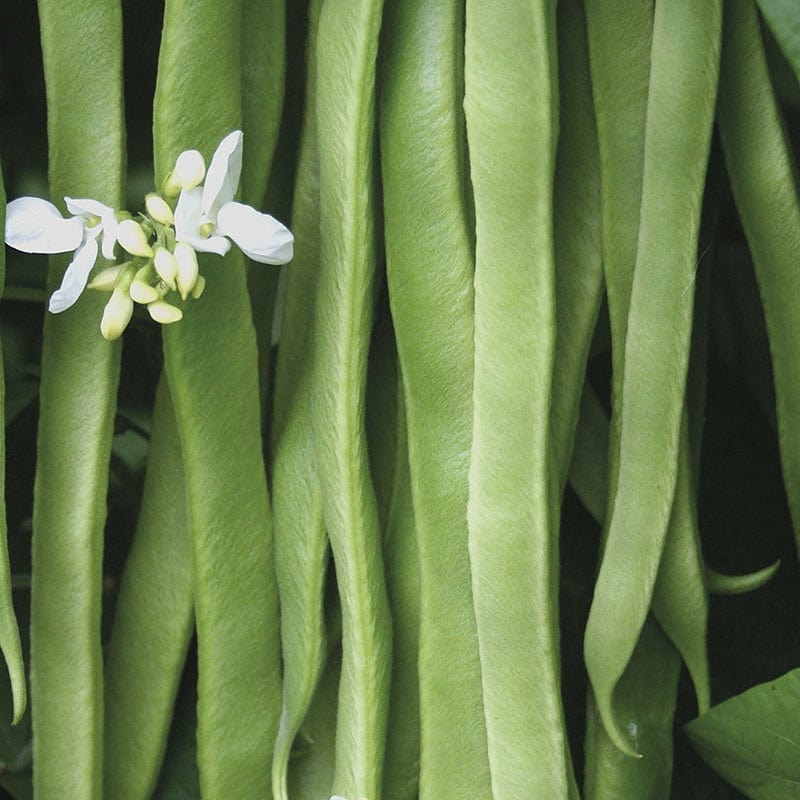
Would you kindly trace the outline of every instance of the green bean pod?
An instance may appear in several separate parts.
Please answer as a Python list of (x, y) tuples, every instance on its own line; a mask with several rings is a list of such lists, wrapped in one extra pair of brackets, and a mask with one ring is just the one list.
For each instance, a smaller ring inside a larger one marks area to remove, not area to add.
[(632, 737), (637, 751), (642, 754), (641, 760), (633, 760), (618, 749), (606, 733), (590, 692), (587, 712), (586, 753), (586, 779), (584, 787), (584, 800), (669, 800), (673, 763), (673, 721), (681, 660), (678, 653), (655, 621), (648, 615), (628, 666), (618, 684), (615, 693), (615, 702), (618, 718)]
[(555, 363), (551, 417), (551, 432), (556, 478), (554, 507), (560, 507), (568, 472), (589, 350), (600, 306), (604, 284), (602, 253), (602, 221), (600, 159), (593, 103), (585, 16), (582, 3), (577, 0), (560, 0), (557, 19), (559, 56), (560, 124), (554, 193), (554, 228), (556, 323)]
[[(615, 708), (626, 729), (633, 734), (641, 759), (632, 759), (618, 749), (608, 736), (599, 718), (593, 692), (588, 691), (586, 724), (584, 797), (588, 800), (626, 799), (635, 797), (641, 800), (660, 800), (668, 796), (672, 766), (672, 743), (671, 726), (676, 704), (677, 680), (681, 663), (679, 654), (652, 618), (648, 617), (629, 663), (615, 691)], [(581, 400), (581, 412), (576, 433), (573, 461), (570, 470), (570, 479), (581, 500), (602, 526), (605, 510), (609, 422), (605, 412), (590, 385), (586, 382)]]
[(557, 512), (551, 505), (550, 415), (555, 323), (552, 204), (557, 122), (555, 2), (491, 4), (468, 0), (466, 10), (465, 71), (465, 111), (476, 219), (474, 409), (468, 509), (469, 543), (493, 795), (498, 799), (528, 797), (569, 797), (573, 781), (560, 697), (557, 591), (558, 563)]
[(105, 671), (105, 711), (104, 796), (125, 800), (148, 800), (154, 791), (165, 750), (175, 701), (190, 640), (194, 631), (192, 558), (179, 439), (166, 381), (162, 376), (157, 390), (151, 441), (139, 520), (121, 581), (111, 636), (106, 652)]
[[(222, 261), (212, 256), (200, 258), (208, 286), (201, 300), (191, 305), (181, 322), (164, 330), (165, 367), (182, 449), (189, 519), (193, 540), (196, 624), (198, 643), (198, 765), (203, 798), (270, 798), (270, 763), (280, 715), (280, 656), (277, 598), (274, 576), (271, 519), (261, 441), (257, 351), (242, 259), (234, 250)], [(197, 148), (208, 157), (221, 138), (241, 122), (241, 3), (222, 0), (204, 0), (188, 4), (179, 0), (167, 0), (154, 108), (155, 176), (159, 185), (183, 149)], [(208, 391), (212, 387), (235, 387), (235, 391)], [(198, 94), (210, 99), (198, 105)]]
[(336, 768), (332, 792), (346, 797), (380, 797), (386, 728), (391, 658), (391, 627), (384, 578), (376, 500), (370, 477), (364, 422), (366, 369), (375, 280), (374, 165), (374, 80), (382, 6), (381, 0), (326, 0), (321, 9), (317, 47), (317, 118), (320, 165), (320, 268), (314, 314), (314, 361), (313, 428), (323, 501), (323, 512), (334, 557), (343, 618), (342, 663), (336, 738)]
[[(624, 751), (634, 754), (614, 719), (612, 692), (628, 663), (649, 606), (670, 517), (678, 469), (678, 455), (689, 346), (700, 209), (709, 149), (717, 85), (721, 31), (721, 7), (718, 0), (690, 6), (671, 0), (660, 0), (655, 12), (639, 239), (625, 344), (620, 427), (619, 471), (604, 553), (587, 624), (584, 649), (587, 667), (603, 722), (613, 741)], [(680, 55), (675, 54), (674, 41), (681, 41)]]
[[(119, 371), (120, 345), (105, 342), (98, 329), (105, 298), (88, 293), (65, 313), (45, 316), (32, 543), (31, 676), (34, 748), (33, 791), (40, 800), (54, 798), (99, 799), (102, 791), (102, 745), (103, 701), (100, 629), (103, 536), (109, 463)], [(122, 203), (125, 154), (122, 90), (122, 16), (119, 1), (107, 0), (91, 4), (71, 0), (41, 0), (39, 8), (48, 111), (49, 166), (51, 197), (59, 203), (65, 195), (94, 198), (118, 208)], [(58, 285), (69, 257), (54, 257), (51, 262), (47, 288)]]
[[(606, 505), (607, 479), (607, 464), (605, 456), (608, 450), (609, 422), (600, 400), (587, 382), (582, 395), (573, 456), (569, 470), (569, 482), (583, 504), (598, 524), (603, 525)], [(674, 535), (668, 533), (656, 587), (661, 579), (661, 572), (670, 561), (684, 565), (686, 572), (681, 578), (681, 597), (694, 592), (697, 583), (696, 568), (687, 554), (700, 554), (697, 531), (687, 531), (682, 525)], [(741, 594), (763, 587), (775, 574), (781, 563), (779, 558), (773, 564), (748, 574), (738, 575), (722, 574), (701, 564), (703, 579), (709, 594)], [(668, 596), (670, 592), (654, 592), (652, 606), (654, 614), (665, 629), (669, 626), (662, 621), (665, 615), (659, 600)], [(679, 651), (686, 646), (683, 642), (684, 635), (676, 635), (674, 642)], [(690, 613), (694, 604), (684, 599), (682, 603)], [(696, 514), (692, 511), (686, 516), (689, 521), (696, 521)], [(695, 608), (693, 613), (704, 613), (701, 608)], [(690, 627), (682, 629), (683, 633), (694, 630)], [(672, 548), (677, 551), (674, 556), (669, 553)]]
[(593, 93), (601, 164), (602, 248), (612, 347), (612, 412), (608, 478), (611, 482), (606, 501), (612, 503), (616, 492), (619, 452), (619, 423), (624, 366), (624, 348), (636, 254), (640, 212), (653, 20), (653, 0), (585, 0)]
[(273, 795), (280, 800), (287, 800), (290, 755), (297, 732), (307, 713), (324, 668), (327, 647), (323, 604), (329, 557), (328, 538), (322, 515), (322, 499), (314, 453), (312, 399), (314, 376), (308, 309), (313, 306), (319, 268), (319, 161), (317, 148), (314, 68), (317, 26), (321, 1), (315, 1), (310, 10), (310, 28), (307, 61), (309, 65), (305, 110), (292, 212), (292, 227), (296, 240), (294, 260), (288, 268), (283, 317), (275, 375), (271, 437), (276, 578), (280, 597), (283, 664), (282, 714), (272, 766)]
[(800, 328), (797, 318), (800, 289), (797, 280), (797, 258), (800, 251), (800, 201), (796, 181), (796, 167), (771, 82), (755, 3), (743, 2), (725, 4), (723, 50), (717, 119), (729, 178), (752, 258), (764, 312), (773, 371), (782, 470), (797, 548), (800, 553), (800, 387), (797, 380), (797, 365), (800, 361)]
[(381, 91), (380, 124), (388, 287), (403, 377), (408, 423), (408, 455), (420, 557), (420, 798), (446, 798), (490, 793), (489, 763), (483, 710), (480, 665), (470, 570), (466, 513), (472, 424), (473, 322), (473, 244), (465, 199), (466, 159), (462, 103), (463, 85), (464, 10), (460, 2), (429, 0), (387, 3)]
[[(4, 490), (0, 495), (0, 645), (8, 671), (11, 686), (13, 705), (13, 722), (18, 723), (22, 717), (27, 704), (27, 685), (19, 629), (13, 606), (12, 593), (12, 581), (8, 550), (5, 496)], [(6, 199), (1, 170), (0, 172), (0, 229), (5, 229), (5, 213)], [(0, 411), (5, 407), (5, 383), (2, 360), (2, 355), (0, 351)], [(5, 286), (5, 248), (0, 254), (0, 297)], [(5, 435), (0, 440), (0, 475), (5, 475)]]

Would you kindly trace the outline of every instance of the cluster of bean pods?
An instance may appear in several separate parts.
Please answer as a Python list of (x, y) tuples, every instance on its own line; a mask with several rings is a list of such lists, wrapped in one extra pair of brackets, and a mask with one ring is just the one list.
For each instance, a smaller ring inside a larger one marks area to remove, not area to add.
[[(153, 185), (159, 187), (184, 149), (209, 155), (230, 130), (244, 131), (243, 201), (283, 214), (295, 238), (295, 260), (281, 270), (247, 262), (240, 253), (202, 256), (206, 294), (163, 333), (163, 374), (155, 391), (149, 455), (135, 535), (114, 597), (103, 596), (103, 555), (109, 471), (122, 348), (96, 332), (104, 298), (89, 295), (44, 325), (32, 544), (30, 654), (25, 660), (11, 602), (11, 576), (4, 537), (0, 537), (0, 641), (11, 679), (16, 719), (32, 704), (33, 790), (36, 800), (140, 800), (169, 798), (161, 768), (168, 745), (186, 724), (199, 786), (201, 800), (375, 800), (668, 799), (673, 765), (674, 720), (681, 666), (685, 664), (700, 715), (713, 697), (707, 642), (710, 593), (740, 593), (765, 585), (779, 565), (736, 577), (714, 572), (704, 563), (697, 506), (706, 376), (708, 282), (698, 279), (698, 264), (714, 258), (714, 199), (707, 176), (712, 153), (720, 151), (755, 270), (770, 345), (781, 464), (794, 530), (800, 533), (800, 201), (792, 143), (772, 81), (755, 0), (243, 0), (165, 0), (153, 111)], [(126, 156), (121, 0), (38, 0), (47, 102), (50, 197), (87, 196), (123, 208)], [(561, 509), (568, 483), (603, 531), (581, 655), (588, 693), (584, 731), (570, 730), (564, 698), (560, 621)], [(609, 364), (610, 388), (586, 379), (590, 356)], [(196, 670), (196, 720), (176, 698)], [(54, 257), (47, 286), (58, 286), (67, 261)], [(104, 604), (113, 621), (107, 642), (99, 634)]]

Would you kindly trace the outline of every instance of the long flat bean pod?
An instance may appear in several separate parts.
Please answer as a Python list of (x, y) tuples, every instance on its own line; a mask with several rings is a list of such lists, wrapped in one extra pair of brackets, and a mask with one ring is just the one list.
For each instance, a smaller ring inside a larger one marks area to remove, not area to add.
[[(223, 263), (211, 256), (202, 260), (209, 288), (180, 324), (164, 331), (165, 366), (182, 448), (190, 526), (193, 537), (196, 623), (198, 640), (198, 763), (203, 798), (264, 798), (270, 796), (270, 756), (274, 746), (280, 711), (278, 610), (273, 568), (271, 519), (261, 441), (257, 354), (242, 259), (230, 252)], [(159, 186), (182, 150), (196, 148), (208, 155), (224, 135), (241, 123), (240, 72), (241, 3), (213, 0), (188, 4), (179, 0), (166, 2), (154, 111), (155, 176)], [(201, 105), (195, 101), (198, 93), (209, 99)], [(213, 385), (231, 390), (208, 391)]]
[(615, 496), (618, 467), (621, 390), (624, 372), (624, 349), (638, 235), (642, 187), (642, 178), (653, 19), (653, 0), (627, 0), (621, 3), (611, 0), (585, 0), (592, 82), (601, 166), (602, 230), (602, 250), (612, 347), (612, 412), (608, 478), (611, 486), (606, 498), (610, 504)]
[(343, 618), (342, 663), (336, 738), (336, 768), (332, 793), (350, 797), (379, 797), (380, 793), (391, 663), (391, 627), (384, 580), (376, 502), (370, 479), (364, 427), (364, 396), (375, 277), (374, 176), (374, 96), (375, 66), (382, 7), (382, 0), (326, 0), (321, 9), (317, 47), (317, 118), (320, 161), (321, 259), (314, 318), (315, 391), (314, 396), (314, 436), (323, 496), (323, 511), (334, 556)]
[[(4, 489), (0, 494), (0, 645), (7, 667), (11, 684), (13, 703), (13, 722), (19, 722), (25, 710), (27, 699), (26, 679), (19, 630), (12, 600), (11, 571), (8, 552), (5, 493)], [(0, 173), (0, 229), (5, 230), (5, 215), (6, 197), (1, 171)], [(5, 406), (5, 381), (0, 352), (0, 412)], [(0, 297), (5, 286), (5, 249), (0, 254)], [(5, 475), (5, 435), (0, 438), (0, 475)]]
[[(686, 380), (700, 211), (717, 86), (721, 27), (721, 4), (716, 0), (695, 4), (660, 0), (655, 12), (639, 239), (625, 346), (620, 429), (619, 472), (607, 539), (585, 635), (585, 656), (600, 715), (611, 738), (623, 749), (632, 752), (614, 718), (612, 694), (633, 650), (648, 609), (671, 512), (678, 467), (678, 446)], [(681, 41), (680, 55), (675, 52), (674, 41)]]
[(121, 800), (148, 800), (156, 784), (167, 741), (175, 701), (188, 648), (194, 628), (192, 557), (179, 438), (166, 380), (162, 377), (156, 396), (152, 433), (140, 515), (122, 578), (105, 665), (104, 796)]
[[(34, 746), (34, 793), (41, 800), (69, 797), (81, 800), (101, 797), (103, 697), (100, 634), (103, 535), (109, 462), (119, 369), (120, 345), (107, 343), (96, 330), (104, 298), (84, 296), (63, 315), (47, 315), (44, 326), (32, 550), (31, 668)], [(91, 4), (69, 0), (41, 0), (39, 7), (48, 110), (49, 165), (51, 198), (59, 203), (65, 195), (94, 198), (118, 208), (122, 203), (125, 154), (122, 93), (122, 19), (119, 1), (107, 0)], [(53, 258), (47, 282), (50, 289), (59, 284), (67, 258)]]
[(557, 521), (550, 502), (549, 424), (554, 345), (554, 276), (552, 226), (552, 202), (557, 123), (555, 2), (493, 5), (467, 0), (465, 64), (465, 109), (476, 220), (474, 416), (468, 507), (469, 542), (493, 794), (495, 798), (569, 797), (572, 780), (560, 695), (557, 595), (558, 556)]
[(293, 741), (311, 703), (325, 663), (326, 643), (323, 604), (329, 554), (327, 534), (322, 517), (322, 497), (317, 475), (312, 429), (313, 358), (308, 340), (310, 323), (307, 309), (313, 306), (319, 263), (319, 162), (317, 150), (315, 84), (316, 31), (321, 1), (315, 1), (310, 10), (306, 103), (292, 213), (292, 225), (296, 239), (295, 256), (289, 269), (275, 379), (271, 442), (273, 457), (273, 496), (276, 575), (280, 599), (283, 666), (282, 714), (272, 768), (273, 792), (276, 798), (286, 799), (289, 762)]
[(800, 327), (797, 316), (800, 288), (797, 279), (797, 255), (800, 251), (800, 199), (795, 179), (795, 166), (771, 83), (755, 5), (744, 1), (725, 4), (724, 38), (717, 119), (730, 181), (753, 261), (765, 317), (774, 377), (781, 463), (797, 548), (800, 552), (800, 383), (797, 379), (797, 366), (800, 361)]
[(473, 322), (473, 247), (465, 200), (466, 161), (463, 110), (463, 8), (460, 2), (429, 0), (388, 2), (381, 93), (381, 147), (387, 257), (387, 280), (405, 390), (408, 421), (408, 455), (420, 553), (420, 701), (421, 731), (420, 798), (443, 798), (490, 793), (488, 752), (483, 711), (480, 665), (470, 571), (466, 514), (472, 422)]

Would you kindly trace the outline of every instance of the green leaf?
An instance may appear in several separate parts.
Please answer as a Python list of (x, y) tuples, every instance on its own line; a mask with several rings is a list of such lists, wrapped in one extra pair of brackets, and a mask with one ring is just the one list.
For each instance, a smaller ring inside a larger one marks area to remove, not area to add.
[(800, 15), (798, 9), (797, 0), (757, 0), (758, 5), (774, 37), (793, 69), (796, 76), (800, 81)]
[(800, 669), (796, 669), (773, 681), (761, 684), (712, 708), (705, 714), (684, 726), (691, 743), (704, 760), (732, 784), (754, 800), (789, 800), (800, 796)]

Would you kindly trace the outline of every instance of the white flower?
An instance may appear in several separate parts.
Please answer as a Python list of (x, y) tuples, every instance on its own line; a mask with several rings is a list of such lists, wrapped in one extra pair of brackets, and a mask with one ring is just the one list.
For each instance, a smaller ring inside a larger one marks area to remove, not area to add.
[(40, 198), (22, 197), (9, 203), (6, 210), (5, 242), (13, 248), (30, 253), (60, 253), (74, 251), (74, 257), (64, 274), (61, 285), (50, 298), (49, 311), (59, 313), (73, 305), (86, 286), (90, 272), (95, 263), (99, 250), (97, 241), (102, 233), (102, 251), (105, 258), (112, 260), (118, 225), (114, 209), (94, 200), (65, 198), (68, 210), (75, 216), (65, 219), (53, 204)]
[(286, 227), (269, 215), (262, 213), (251, 207), (233, 200), (237, 189), (242, 167), (242, 149), (243, 133), (235, 130), (221, 141), (211, 160), (204, 185), (181, 191), (174, 214), (176, 241), (189, 243), (196, 251), (225, 255), (231, 247), (228, 239), (232, 239), (246, 255), (257, 262), (276, 265), (286, 263), (293, 258), (293, 236)]

